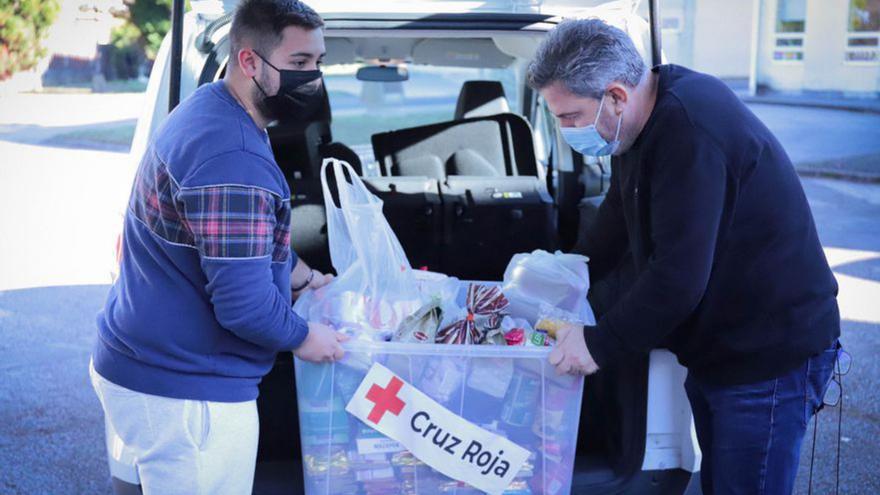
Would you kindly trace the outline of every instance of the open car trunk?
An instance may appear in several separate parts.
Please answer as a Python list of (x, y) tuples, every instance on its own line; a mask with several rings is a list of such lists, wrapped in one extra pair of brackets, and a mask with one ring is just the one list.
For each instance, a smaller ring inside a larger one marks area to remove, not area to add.
[[(406, 156), (394, 156), (396, 148), (385, 150), (389, 142), (411, 151), (439, 154), (449, 130), (463, 127), (469, 132), (490, 132), (476, 141), (487, 142), (498, 128), (503, 142), (507, 128), (500, 124), (497, 116), (446, 121), (372, 136), (377, 160), (390, 156), (386, 175), (363, 179), (385, 203), (383, 210), (414, 267), (424, 266), (464, 280), (501, 280), (506, 264), (514, 253), (567, 246), (557, 227), (557, 206), (533, 170), (519, 169), (516, 175), (482, 177), (447, 175), (399, 175), (400, 169), (405, 168)], [(617, 493), (639, 480), (645, 445), (648, 378), (648, 357), (610, 367), (585, 381), (572, 493)], [(330, 270), (319, 166), (321, 159), (330, 156), (350, 161), (358, 172), (364, 169), (357, 156), (341, 142), (336, 144), (328, 125), (319, 121), (307, 124), (281, 123), (268, 131), (278, 162), (289, 182), (293, 196), (292, 245), (299, 255), (317, 269)], [(292, 354), (283, 352), (259, 388), (260, 438), (255, 493), (303, 493), (303, 475)], [(625, 281), (618, 281), (614, 290), (607, 289), (593, 305), (599, 314), (614, 299)], [(531, 133), (528, 122), (520, 116), (511, 119)], [(328, 121), (332, 103), (328, 98), (322, 114)], [(520, 163), (536, 159), (527, 151), (520, 154)], [(515, 200), (507, 204), (503, 196), (514, 191)], [(514, 231), (514, 235), (498, 235), (506, 229)], [(453, 134), (452, 142), (460, 144), (462, 139)], [(518, 141), (532, 143), (529, 134)]]

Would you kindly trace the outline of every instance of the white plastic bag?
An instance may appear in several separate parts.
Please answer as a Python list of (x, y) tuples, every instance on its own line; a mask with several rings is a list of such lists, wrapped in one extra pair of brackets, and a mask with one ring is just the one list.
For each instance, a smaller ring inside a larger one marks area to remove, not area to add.
[[(397, 238), (382, 213), (383, 202), (369, 191), (348, 163), (334, 159), (324, 159), (321, 170), (321, 176), (327, 220), (329, 245), (332, 263), (338, 275), (334, 281), (317, 291), (308, 291), (296, 301), (293, 309), (304, 319), (331, 325), (340, 330), (355, 333), (362, 331), (374, 331), (372, 337), (377, 339), (388, 338), (404, 318), (414, 313), (424, 302), (419, 292), (413, 271)], [(327, 170), (331, 165), (339, 199), (339, 207), (334, 203), (328, 184)]]
[(595, 325), (595, 318), (587, 300), (589, 285), (588, 258), (584, 256), (559, 252), (552, 254), (542, 250), (537, 250), (530, 253), (522, 253), (513, 256), (505, 272), (502, 290), (510, 302), (509, 313), (513, 316), (526, 319), (533, 325), (537, 322), (541, 302), (576, 315), (582, 324)]
[(458, 278), (448, 276), (444, 274), (422, 270), (415, 270), (414, 275), (419, 291), (424, 299), (437, 299), (445, 303), (455, 303), (460, 290), (460, 282)]

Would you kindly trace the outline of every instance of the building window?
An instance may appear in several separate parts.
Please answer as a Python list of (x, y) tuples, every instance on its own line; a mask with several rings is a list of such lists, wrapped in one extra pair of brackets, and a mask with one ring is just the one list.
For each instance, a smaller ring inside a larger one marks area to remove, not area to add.
[(806, 0), (778, 0), (774, 51), (773, 56), (773, 61), (799, 63), (804, 59), (803, 46), (806, 16)]
[(777, 14), (776, 33), (803, 33), (805, 28), (806, 6), (806, 0), (779, 0), (777, 6)]
[(844, 58), (846, 62), (857, 64), (880, 64), (880, 0), (850, 0), (847, 41)]

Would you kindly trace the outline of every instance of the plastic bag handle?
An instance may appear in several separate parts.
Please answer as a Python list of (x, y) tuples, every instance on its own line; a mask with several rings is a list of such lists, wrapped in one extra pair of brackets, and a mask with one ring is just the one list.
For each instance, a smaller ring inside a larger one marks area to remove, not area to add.
[[(357, 253), (346, 222), (344, 210), (350, 203), (350, 190), (349, 183), (342, 172), (343, 168), (347, 167), (349, 178), (355, 180), (356, 174), (350, 165), (333, 158), (325, 158), (322, 163), (320, 173), (327, 223), (329, 247), (332, 264), (337, 273), (341, 274), (351, 266), (357, 259)], [(334, 175), (339, 201), (339, 207), (333, 200), (328, 181), (328, 169), (329, 165), (333, 165)]]
[(334, 176), (340, 203), (339, 208), (345, 210), (350, 203), (353, 197), (363, 202), (375, 204), (380, 204), (383, 202), (372, 194), (350, 164), (344, 161), (333, 158), (325, 158), (322, 164), (321, 171), (321, 177), (325, 200), (325, 206), (329, 206), (328, 202), (335, 206), (330, 195), (326, 170), (328, 166), (332, 164), (333, 168)]

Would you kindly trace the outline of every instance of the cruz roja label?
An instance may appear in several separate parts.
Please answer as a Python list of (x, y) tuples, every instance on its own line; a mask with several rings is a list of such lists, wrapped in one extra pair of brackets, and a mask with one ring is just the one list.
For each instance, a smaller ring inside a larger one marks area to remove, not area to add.
[(386, 436), (400, 443), (421, 461), (449, 477), (464, 482), (493, 495), (503, 493), (529, 456), (529, 451), (504, 437), (477, 426), (450, 411), (382, 365), (374, 363), (346, 407), (346, 411)]

